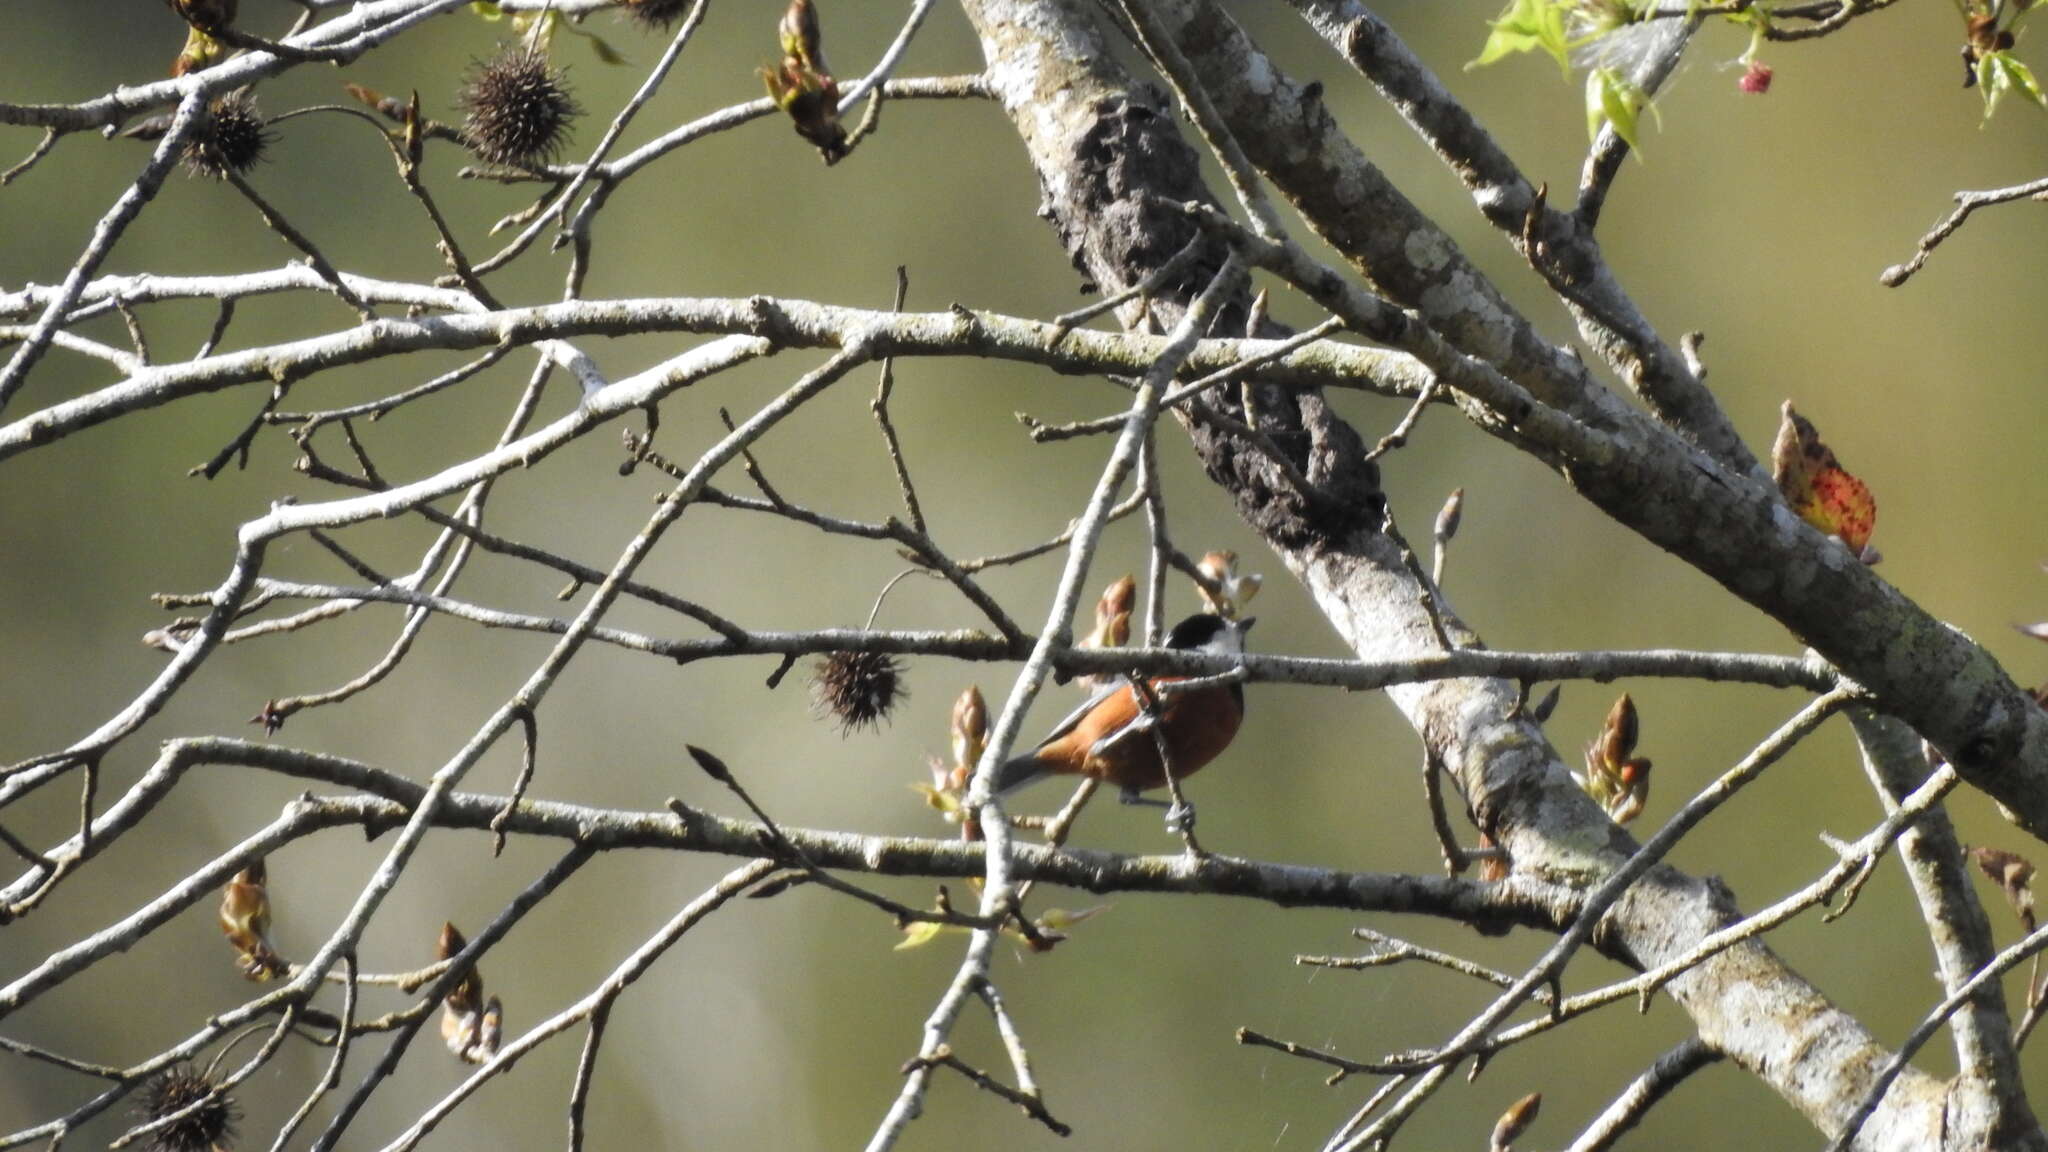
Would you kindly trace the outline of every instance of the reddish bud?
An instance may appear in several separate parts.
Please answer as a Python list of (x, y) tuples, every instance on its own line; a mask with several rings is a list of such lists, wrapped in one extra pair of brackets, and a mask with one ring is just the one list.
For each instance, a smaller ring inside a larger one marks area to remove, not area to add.
[(268, 939), (271, 911), (266, 888), (267, 870), (260, 859), (238, 873), (223, 890), (223, 899), (218, 911), (218, 921), (224, 933), (237, 951), (237, 967), (251, 981), (264, 981), (287, 972), (289, 966), (276, 952)]
[(952, 711), (951, 730), (952, 772), (948, 773), (948, 783), (955, 772), (963, 778), (978, 762), (985, 748), (988, 719), (986, 704), (977, 685), (970, 685), (957, 699)]
[(1999, 884), (2025, 931), (2031, 934), (2036, 928), (2035, 907), (2031, 884), (2035, 869), (2029, 861), (2014, 853), (1987, 847), (1970, 847), (1968, 855), (1984, 874)]
[(1541, 1093), (1531, 1093), (1518, 1100), (1500, 1116), (1493, 1131), (1490, 1142), (1491, 1152), (1507, 1152), (1513, 1142), (1534, 1122), (1540, 1110)]
[(1235, 618), (1242, 607), (1255, 597), (1262, 585), (1263, 577), (1255, 573), (1239, 575), (1236, 569), (1237, 555), (1231, 550), (1216, 550), (1205, 554), (1197, 566), (1199, 571), (1217, 586), (1216, 592), (1198, 583), (1198, 590), (1209, 611), (1226, 618)]

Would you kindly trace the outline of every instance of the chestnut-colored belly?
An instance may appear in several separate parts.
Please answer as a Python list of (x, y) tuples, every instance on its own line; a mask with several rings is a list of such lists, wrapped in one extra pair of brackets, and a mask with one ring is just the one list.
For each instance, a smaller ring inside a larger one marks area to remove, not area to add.
[[(1242, 706), (1228, 688), (1216, 688), (1169, 699), (1162, 716), (1168, 752), (1176, 779), (1190, 776), (1214, 759), (1230, 743), (1242, 718)], [(1157, 740), (1148, 734), (1125, 739), (1104, 754), (1087, 758), (1083, 772), (1121, 788), (1148, 790), (1165, 786), (1166, 776), (1159, 757)]]

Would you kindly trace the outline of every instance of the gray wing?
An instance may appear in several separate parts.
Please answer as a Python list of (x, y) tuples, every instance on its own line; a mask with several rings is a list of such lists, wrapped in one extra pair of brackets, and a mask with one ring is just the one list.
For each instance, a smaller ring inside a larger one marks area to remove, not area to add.
[(1066, 716), (1052, 729), (1045, 736), (1036, 747), (1042, 748), (1072, 731), (1086, 714), (1115, 691), (1127, 689), (1127, 685), (1120, 681), (1098, 689)]
[[(1065, 717), (1035, 746), (1041, 749), (1071, 732), (1088, 713), (1112, 694), (1120, 691), (1127, 692), (1131, 690), (1127, 682), (1120, 681), (1097, 690)], [(1098, 755), (1134, 734), (1149, 733), (1153, 721), (1141, 712), (1132, 722), (1097, 741), (1091, 750), (1092, 754)]]
[(1090, 749), (1090, 757), (1102, 757), (1118, 746), (1134, 738), (1142, 737), (1149, 741), (1156, 722), (1152, 717), (1141, 712), (1125, 725), (1097, 741)]

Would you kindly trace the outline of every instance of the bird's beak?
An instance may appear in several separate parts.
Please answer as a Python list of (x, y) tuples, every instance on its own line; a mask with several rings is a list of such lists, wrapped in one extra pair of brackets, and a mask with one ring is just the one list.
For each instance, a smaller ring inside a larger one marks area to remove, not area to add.
[(1240, 634), (1247, 633), (1256, 622), (1256, 617), (1248, 617), (1237, 621), (1236, 627)]

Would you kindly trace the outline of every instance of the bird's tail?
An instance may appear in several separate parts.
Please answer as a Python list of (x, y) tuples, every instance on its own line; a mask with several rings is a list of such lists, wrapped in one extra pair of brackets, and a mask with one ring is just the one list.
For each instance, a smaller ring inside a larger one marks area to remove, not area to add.
[(998, 768), (994, 782), (994, 790), (1001, 795), (1006, 795), (1051, 773), (1048, 765), (1034, 754), (1027, 754), (1009, 760)]

